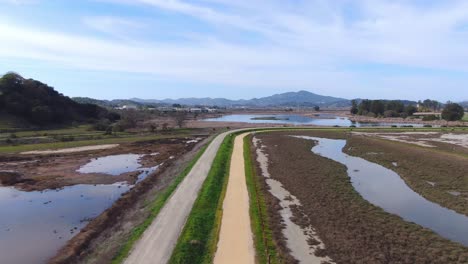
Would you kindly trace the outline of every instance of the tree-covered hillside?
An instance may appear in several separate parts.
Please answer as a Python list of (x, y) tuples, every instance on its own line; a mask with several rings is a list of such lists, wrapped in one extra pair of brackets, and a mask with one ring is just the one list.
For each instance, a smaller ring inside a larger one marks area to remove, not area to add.
[(81, 122), (87, 122), (108, 117), (109, 113), (106, 109), (94, 104), (81, 104), (74, 101), (68, 97), (61, 94), (48, 85), (36, 80), (24, 78), (18, 74), (10, 72), (4, 75), (0, 79), (0, 111), (28, 121), (37, 125), (46, 125), (70, 123), (74, 121)]

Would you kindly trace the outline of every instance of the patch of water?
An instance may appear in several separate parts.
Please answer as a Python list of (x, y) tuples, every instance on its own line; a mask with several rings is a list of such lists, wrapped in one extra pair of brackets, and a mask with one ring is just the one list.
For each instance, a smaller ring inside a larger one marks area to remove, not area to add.
[[(146, 168), (141, 167), (140, 160), (146, 155), (132, 154), (122, 154), (118, 155), (114, 155), (102, 157), (97, 158), (92, 160), (78, 169), (77, 172), (84, 173), (101, 173), (108, 174), (116, 176), (126, 173), (136, 171), (142, 172), (138, 175), (136, 183), (137, 183), (143, 180), (149, 175), (158, 169), (160, 165), (152, 167)], [(152, 156), (156, 156), (160, 154), (156, 152), (148, 155)]]
[[(261, 170), (266, 182), (270, 188), (270, 193), (280, 200), (280, 204), (281, 208), (279, 212), (284, 222), (285, 227), (282, 231), (285, 238), (287, 246), (291, 251), (291, 255), (301, 263), (319, 264), (325, 262), (331, 263), (331, 260), (327, 257), (318, 257), (314, 255), (316, 249), (324, 247), (323, 243), (318, 236), (313, 228), (309, 226), (304, 229), (292, 221), (293, 213), (291, 207), (294, 206), (300, 206), (301, 204), (299, 200), (285, 189), (283, 185), (279, 181), (272, 179), (268, 169), (268, 156), (263, 152), (260, 140), (254, 136), (253, 141), (256, 148), (257, 157), (257, 161), (260, 165)], [(307, 243), (310, 236), (320, 243), (314, 246), (311, 246)]]
[(346, 154), (342, 151), (346, 144), (346, 140), (338, 140), (322, 138), (302, 136), (294, 136), (296, 137), (315, 141), (319, 143), (312, 149), (312, 152), (340, 163), (346, 166), (353, 186), (361, 195), (365, 199), (371, 203), (382, 208), (386, 211), (400, 216), (407, 221), (413, 222), (430, 229), (437, 233), (443, 237), (468, 246), (468, 217), (429, 201), (411, 189), (406, 184), (397, 173), (384, 167), (361, 158), (351, 156)]
[(205, 119), (202, 121), (219, 122), (235, 122), (265, 124), (288, 124), (297, 126), (304, 125), (329, 126), (333, 126), (348, 127), (352, 125), (359, 127), (389, 127), (393, 125), (402, 126), (407, 126), (422, 127), (422, 124), (412, 124), (390, 123), (375, 123), (353, 122), (346, 117), (341, 117), (330, 114), (318, 114), (317, 118), (293, 114), (283, 115), (276, 114), (272, 115), (258, 114), (234, 114), (230, 115), (225, 115), (220, 117)]
[(109, 207), (124, 193), (130, 189), (129, 185), (122, 183), (107, 185), (77, 185), (55, 190), (38, 191), (28, 192), (20, 191), (10, 187), (0, 187), (0, 263), (17, 264), (46, 263), (49, 258), (53, 257), (60, 248), (86, 225), (88, 220), (96, 217)]
[[(84, 185), (84, 184), (65, 187), (61, 189), (29, 192), (17, 190), (12, 187), (0, 187), (0, 263), (16, 264), (45, 263), (90, 221), (107, 209), (124, 193), (131, 189), (134, 185), (123, 182), (112, 184)], [(76, 171), (83, 173), (103, 173), (111, 175), (118, 175), (129, 172), (140, 171), (135, 184), (143, 180), (158, 169), (160, 165), (148, 168), (141, 168), (140, 159), (146, 155), (128, 154), (102, 157), (94, 159)], [(157, 152), (149, 155), (158, 155)]]
[(123, 154), (119, 155), (114, 155), (102, 157), (97, 158), (92, 160), (78, 169), (77, 172), (84, 173), (102, 173), (117, 176), (121, 174), (138, 170), (141, 166), (139, 160), (145, 155), (131, 154)]

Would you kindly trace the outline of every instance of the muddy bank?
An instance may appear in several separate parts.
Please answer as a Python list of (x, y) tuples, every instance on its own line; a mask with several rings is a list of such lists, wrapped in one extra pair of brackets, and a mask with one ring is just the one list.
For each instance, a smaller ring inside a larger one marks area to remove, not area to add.
[(315, 229), (311, 226), (309, 218), (303, 212), (301, 202), (285, 188), (279, 181), (272, 179), (268, 169), (268, 157), (263, 150), (265, 147), (259, 139), (254, 137), (252, 141), (257, 163), (257, 167), (261, 172), (257, 177), (268, 186), (268, 190), (272, 197), (270, 199), (274, 197), (278, 203), (276, 207), (277, 211), (273, 213), (279, 215), (282, 220), (274, 225), (278, 228), (280, 228), (283, 236), (279, 238), (286, 247), (289, 254), (293, 259), (288, 260), (288, 263), (308, 263), (312, 264), (333, 263), (329, 257), (322, 255), (325, 246), (317, 234)]
[[(27, 191), (51, 189), (55, 189), (78, 184), (109, 184), (125, 181), (131, 183), (135, 183), (140, 172), (136, 171), (124, 173), (117, 175), (111, 175), (104, 173), (80, 173), (78, 170), (84, 165), (95, 159), (106, 156), (125, 154), (139, 154), (144, 155), (140, 162), (142, 166), (147, 168), (155, 166), (167, 160), (172, 156), (176, 156), (191, 149), (196, 141), (195, 137), (191, 137), (183, 139), (164, 139), (122, 144), (117, 147), (98, 149), (93, 148), (78, 152), (71, 152), (67, 151), (58, 153), (54, 152), (45, 154), (43, 153), (15, 155), (0, 155), (0, 161), (2, 164), (2, 171), (7, 172), (12, 172), (8, 175), (0, 173), (0, 181), (3, 186), (12, 186), (17, 189)], [(12, 173), (18, 175), (12, 178)], [(157, 153), (159, 155), (150, 155)]]
[[(322, 253), (329, 256), (338, 263), (466, 263), (468, 259), (468, 248), (442, 238), (431, 231), (414, 224), (403, 221), (400, 217), (387, 213), (364, 200), (354, 189), (347, 174), (346, 167), (333, 161), (311, 153), (314, 142), (296, 138), (288, 137), (291, 133), (277, 132), (257, 135), (266, 145), (265, 151), (270, 159), (269, 165), (271, 177), (281, 182), (287, 190), (301, 201), (302, 205), (301, 210), (310, 220), (310, 224), (314, 227), (326, 246)], [(295, 134), (334, 138), (342, 138), (348, 135), (344, 133), (318, 132), (295, 132)]]
[(149, 204), (159, 192), (165, 189), (193, 158), (203, 145), (207, 143), (207, 138), (201, 142), (196, 144), (192, 149), (185, 149), (174, 158), (170, 159), (160, 166), (156, 173), (151, 174), (148, 177), (122, 196), (114, 205), (92, 221), (62, 249), (49, 263), (110, 263), (130, 235), (133, 229), (144, 221), (150, 215)]

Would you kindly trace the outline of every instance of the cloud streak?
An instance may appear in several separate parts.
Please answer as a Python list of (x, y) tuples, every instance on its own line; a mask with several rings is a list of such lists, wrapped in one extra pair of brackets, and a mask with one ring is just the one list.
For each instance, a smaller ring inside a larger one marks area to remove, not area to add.
[[(426, 6), (419, 5), (416, 1), (388, 1), (384, 0), (340, 1), (313, 0), (288, 2), (276, 0), (241, 1), (211, 0), (188, 1), (180, 0), (106, 0), (106, 4), (135, 6), (155, 11), (154, 16), (146, 14), (146, 19), (123, 17), (103, 13), (97, 16), (84, 15), (81, 22), (92, 32), (88, 34), (73, 34), (0, 20), (0, 57), (42, 60), (82, 69), (152, 74), (165, 79), (182, 79), (187, 82), (207, 83), (232, 86), (269, 87), (289, 86), (300, 88), (332, 84), (334, 80), (343, 86), (344, 82), (358, 86), (363, 85), (369, 76), (350, 66), (362, 64), (391, 65), (399, 67), (428, 69), (441, 72), (438, 78), (444, 80), (443, 71), (468, 72), (468, 47), (468, 3), (464, 1), (449, 1)], [(211, 29), (197, 32), (184, 28), (184, 24), (179, 25), (176, 32), (167, 30), (167, 35), (177, 34), (187, 36), (184, 41), (163, 40), (147, 38), (137, 39), (133, 37), (135, 32), (151, 35), (152, 29), (161, 17), (182, 16), (200, 22), (202, 26)], [(384, 78), (372, 77), (370, 81), (385, 87), (384, 80), (395, 85), (402, 85), (406, 81), (412, 85), (416, 83), (425, 84), (424, 77), (430, 79), (435, 77), (418, 73), (411, 77), (399, 75), (393, 79), (391, 73)], [(96, 36), (93, 31), (105, 34)]]

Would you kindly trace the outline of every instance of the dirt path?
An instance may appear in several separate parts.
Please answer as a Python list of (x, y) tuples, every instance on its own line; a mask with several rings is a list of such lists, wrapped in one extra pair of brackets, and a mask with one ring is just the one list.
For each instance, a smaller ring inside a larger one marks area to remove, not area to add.
[(231, 132), (226, 132), (216, 137), (209, 146), (190, 172), (176, 190), (151, 225), (145, 232), (140, 240), (138, 241), (125, 262), (127, 264), (152, 264), (156, 263), (160, 264), (165, 263), (170, 259), (173, 250), (200, 189), (210, 169), (215, 156), (220, 146), (226, 135)]
[(230, 174), (225, 198), (223, 206), (223, 215), (218, 246), (214, 261), (215, 264), (243, 263), (244, 264), (255, 263), (255, 251), (253, 245), (253, 239), (251, 230), (251, 226), (249, 214), (249, 199), (245, 176), (245, 172), (243, 152), (243, 140), (247, 133), (236, 137), (231, 161)]
[(106, 144), (102, 145), (86, 146), (81, 147), (67, 148), (55, 150), (32, 151), (23, 152), (19, 153), (23, 155), (37, 154), (39, 155), (56, 154), (71, 153), (88, 151), (97, 150), (101, 150), (114, 148), (120, 145), (118, 144)]

